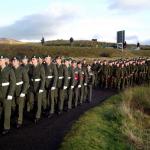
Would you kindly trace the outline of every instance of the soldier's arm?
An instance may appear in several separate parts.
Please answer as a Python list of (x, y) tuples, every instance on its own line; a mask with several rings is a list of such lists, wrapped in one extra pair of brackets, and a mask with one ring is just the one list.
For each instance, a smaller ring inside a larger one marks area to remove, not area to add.
[(79, 74), (79, 85), (82, 85), (83, 81), (82, 73), (80, 69)]
[(53, 64), (53, 77), (54, 81), (53, 79), (53, 85), (51, 86), (56, 87), (57, 86), (58, 74), (57, 69), (55, 64)]
[(92, 85), (94, 85), (95, 77), (94, 73), (93, 72), (92, 79)]
[(22, 92), (20, 92), (26, 94), (29, 87), (29, 78), (26, 70), (24, 68), (22, 72), (23, 85)]
[(88, 75), (86, 69), (84, 72), (85, 80), (85, 84), (89, 83), (88, 82)]
[(73, 69), (71, 69), (71, 86), (74, 86), (75, 84), (74, 73)]
[(44, 90), (45, 82), (45, 71), (43, 66), (42, 65), (40, 69), (40, 73), (41, 81), (40, 90)]
[(16, 83), (16, 79), (15, 74), (12, 68), (11, 68), (9, 72), (9, 80), (10, 84), (9, 87), (8, 95), (13, 96), (14, 94)]
[(64, 86), (66, 86), (67, 88), (68, 84), (68, 70), (66, 66), (63, 68), (64, 72)]

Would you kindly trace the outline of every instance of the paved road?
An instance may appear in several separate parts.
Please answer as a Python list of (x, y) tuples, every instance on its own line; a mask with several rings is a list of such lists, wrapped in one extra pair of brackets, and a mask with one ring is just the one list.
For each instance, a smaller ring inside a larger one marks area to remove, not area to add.
[(117, 92), (110, 90), (94, 90), (93, 93), (93, 99), (91, 103), (85, 103), (78, 107), (74, 109), (73, 109), (69, 112), (65, 112), (61, 115), (59, 116), (55, 115), (52, 119), (44, 118), (36, 125), (32, 123), (30, 119), (25, 119), (23, 128), (19, 129), (12, 128), (11, 133), (5, 136), (0, 136), (0, 150), (57, 150), (62, 142), (63, 138), (66, 134), (71, 128), (74, 122), (85, 112), (91, 108), (96, 106), (100, 104), (107, 98), (115, 94)]

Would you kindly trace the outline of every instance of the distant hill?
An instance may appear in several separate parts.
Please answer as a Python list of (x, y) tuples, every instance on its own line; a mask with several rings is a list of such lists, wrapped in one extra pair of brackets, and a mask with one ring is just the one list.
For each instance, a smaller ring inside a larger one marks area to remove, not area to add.
[(14, 44), (21, 43), (21, 42), (14, 39), (4, 38), (0, 38), (0, 44)]

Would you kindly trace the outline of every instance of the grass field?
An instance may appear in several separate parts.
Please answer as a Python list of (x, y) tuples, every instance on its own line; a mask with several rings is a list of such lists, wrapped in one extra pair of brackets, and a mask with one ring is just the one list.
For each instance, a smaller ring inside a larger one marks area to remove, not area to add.
[(66, 136), (61, 146), (60, 150), (132, 150), (136, 149), (143, 150), (143, 149), (148, 150), (150, 147), (150, 91), (150, 87), (142, 86), (144, 87), (137, 87), (129, 89), (119, 94), (112, 97), (103, 103), (102, 105), (92, 109), (87, 112), (82, 116), (80, 118), (73, 126), (70, 132)]
[(15, 55), (24, 55), (31, 56), (36, 54), (37, 55), (42, 55), (49, 54), (53, 56), (59, 55), (64, 56), (76, 57), (95, 58), (99, 58), (103, 57), (108, 58), (116, 58), (137, 57), (142, 56), (146, 57), (150, 57), (150, 50), (142, 50), (138, 51), (130, 50), (124, 50), (123, 54), (121, 51), (122, 50), (119, 50), (111, 48), (106, 48), (98, 47), (100, 48), (90, 47), (82, 47), (72, 46), (74, 47), (66, 46), (42, 46), (39, 44), (32, 44), (26, 43), (28, 44), (0, 44), (0, 55), (14, 56)]

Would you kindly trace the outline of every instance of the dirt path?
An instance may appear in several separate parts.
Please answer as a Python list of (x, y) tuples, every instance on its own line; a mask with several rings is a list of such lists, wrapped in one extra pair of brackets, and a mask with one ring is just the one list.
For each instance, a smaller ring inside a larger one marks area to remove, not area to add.
[(12, 128), (11, 133), (5, 136), (0, 136), (0, 150), (57, 150), (62, 142), (63, 138), (70, 129), (75, 121), (86, 111), (93, 107), (94, 107), (101, 103), (102, 101), (116, 93), (115, 91), (107, 90), (94, 90), (93, 93), (93, 101), (90, 103), (85, 103), (77, 108), (73, 109), (69, 112), (65, 112), (60, 116), (55, 115), (52, 119), (44, 118), (36, 125), (29, 120), (30, 119), (24, 121), (24, 127), (18, 130), (14, 128)]

